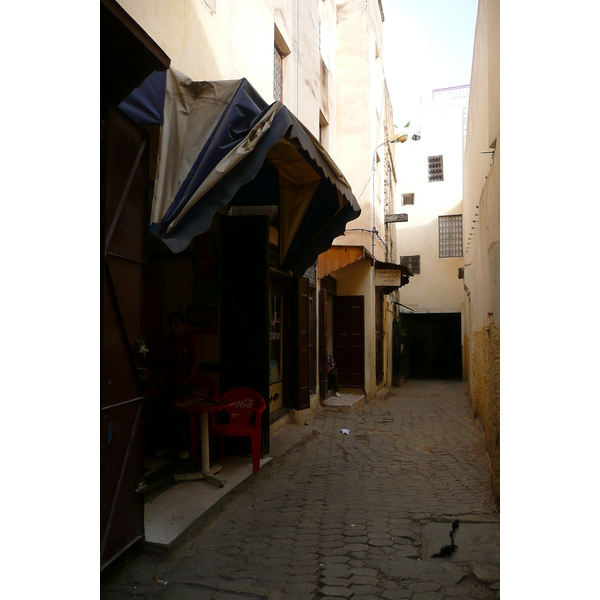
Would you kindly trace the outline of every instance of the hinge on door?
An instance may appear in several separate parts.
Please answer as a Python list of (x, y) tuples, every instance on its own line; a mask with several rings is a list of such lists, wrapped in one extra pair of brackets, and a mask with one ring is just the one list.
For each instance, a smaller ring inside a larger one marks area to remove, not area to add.
[(143, 480), (138, 483), (138, 487), (134, 490), (136, 494), (144, 494), (148, 486), (147, 485), (144, 480)]

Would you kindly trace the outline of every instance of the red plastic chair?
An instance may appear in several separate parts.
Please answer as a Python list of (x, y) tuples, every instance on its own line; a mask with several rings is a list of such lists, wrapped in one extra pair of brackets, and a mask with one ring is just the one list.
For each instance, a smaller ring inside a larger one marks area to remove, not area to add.
[(219, 442), (220, 458), (223, 459), (224, 443), (224, 436), (238, 436), (249, 437), (251, 441), (253, 472), (258, 472), (260, 465), (261, 430), (261, 413), (265, 410), (266, 406), (264, 399), (258, 392), (250, 388), (238, 387), (225, 392), (220, 398), (224, 403), (230, 404), (225, 409), (230, 419), (228, 423), (220, 424), (216, 422), (213, 415), (212, 428), (215, 434), (219, 436)]

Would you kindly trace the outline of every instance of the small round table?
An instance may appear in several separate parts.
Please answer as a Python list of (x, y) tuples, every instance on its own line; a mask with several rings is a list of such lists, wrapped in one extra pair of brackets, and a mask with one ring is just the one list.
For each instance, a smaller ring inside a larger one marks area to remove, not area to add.
[(217, 398), (208, 399), (200, 397), (191, 397), (173, 401), (172, 406), (177, 410), (188, 413), (190, 420), (190, 457), (198, 458), (199, 436), (201, 440), (200, 454), (201, 458), (201, 472), (175, 475), (175, 481), (186, 481), (204, 479), (220, 487), (225, 486), (226, 480), (213, 476), (222, 469), (222, 465), (216, 465), (210, 468), (210, 460), (208, 414), (224, 410), (228, 406), (233, 403), (222, 402)]

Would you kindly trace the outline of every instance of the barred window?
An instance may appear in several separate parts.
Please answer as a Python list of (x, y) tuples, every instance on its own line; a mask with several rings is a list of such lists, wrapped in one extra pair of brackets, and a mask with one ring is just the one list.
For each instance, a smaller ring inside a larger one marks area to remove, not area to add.
[(438, 156), (432, 156), (428, 157), (428, 182), (439, 181), (443, 181), (443, 159), (442, 154)]
[(420, 255), (416, 255), (412, 256), (404, 256), (400, 257), (400, 264), (409, 268), (413, 275), (420, 274)]
[(275, 44), (274, 49), (274, 56), (273, 79), (273, 96), (275, 101), (282, 101), (283, 79), (283, 56)]
[(439, 230), (439, 258), (454, 257), (463, 257), (462, 238), (462, 214), (454, 215), (439, 216), (438, 220)]
[(402, 205), (414, 205), (414, 193), (410, 193), (408, 194), (402, 194)]

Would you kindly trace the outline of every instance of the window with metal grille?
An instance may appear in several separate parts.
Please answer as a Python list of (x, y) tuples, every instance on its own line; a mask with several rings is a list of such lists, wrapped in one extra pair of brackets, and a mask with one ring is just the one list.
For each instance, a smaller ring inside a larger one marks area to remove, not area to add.
[(438, 181), (443, 181), (443, 159), (441, 155), (437, 156), (432, 156), (428, 157), (428, 178), (429, 182)]
[(400, 257), (400, 264), (409, 268), (413, 275), (420, 274), (420, 255), (416, 255), (412, 256), (404, 256)]
[(283, 79), (283, 56), (277, 47), (278, 46), (274, 46), (274, 56), (273, 79), (273, 96), (275, 101), (282, 101)]
[(402, 194), (402, 205), (414, 205), (414, 193), (410, 193), (408, 194)]
[(462, 214), (456, 215), (439, 216), (438, 220), (439, 230), (439, 258), (452, 257), (463, 257), (462, 238)]

